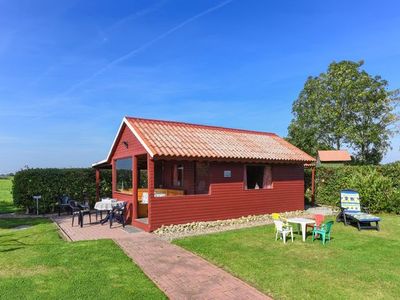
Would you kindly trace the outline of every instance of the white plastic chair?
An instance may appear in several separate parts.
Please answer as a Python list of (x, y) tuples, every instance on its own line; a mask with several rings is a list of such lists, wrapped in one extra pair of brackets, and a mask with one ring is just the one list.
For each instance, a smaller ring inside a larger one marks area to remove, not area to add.
[(278, 236), (283, 239), (284, 243), (286, 243), (286, 236), (288, 236), (290, 234), (292, 242), (293, 242), (293, 230), (292, 226), (289, 226), (285, 225), (284, 227), (284, 223), (282, 221), (278, 220), (274, 220), (275, 227), (276, 233), (276, 241), (278, 238)]

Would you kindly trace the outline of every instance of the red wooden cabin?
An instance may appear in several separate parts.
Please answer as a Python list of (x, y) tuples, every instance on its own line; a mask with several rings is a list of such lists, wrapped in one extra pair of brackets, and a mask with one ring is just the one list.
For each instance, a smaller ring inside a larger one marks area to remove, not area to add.
[(113, 180), (113, 198), (128, 201), (128, 222), (147, 231), (152, 231), (164, 225), (233, 218), (244, 216), (304, 209), (304, 164), (314, 162), (315, 159), (273, 133), (269, 133), (175, 122), (126, 117), (122, 122), (106, 160), (92, 165), (97, 171), (97, 182), (99, 183), (101, 168), (112, 168)]

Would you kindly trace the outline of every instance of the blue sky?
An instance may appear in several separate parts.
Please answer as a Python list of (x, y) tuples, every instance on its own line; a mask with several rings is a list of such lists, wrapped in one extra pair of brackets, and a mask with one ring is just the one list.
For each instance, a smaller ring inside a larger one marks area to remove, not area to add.
[[(291, 105), (298, 95), (307, 77), (324, 71), (332, 60), (365, 60), (365, 70), (374, 75), (378, 74), (389, 81), (391, 89), (400, 88), (400, 4), (396, 1), (213, 1), (135, 0), (123, 1), (37, 1), (0, 0), (0, 173), (18, 170), (25, 165), (32, 167), (84, 167), (105, 157), (123, 116), (127, 115), (269, 131), (285, 136), (291, 117)], [(384, 162), (400, 160), (400, 139), (397, 135), (392, 141), (393, 148), (386, 156)]]

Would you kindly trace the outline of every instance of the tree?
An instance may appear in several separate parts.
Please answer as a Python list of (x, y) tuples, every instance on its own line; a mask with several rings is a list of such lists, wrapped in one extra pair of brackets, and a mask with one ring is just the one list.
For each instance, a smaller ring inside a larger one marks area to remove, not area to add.
[(380, 162), (383, 156), (390, 147), (389, 138), (395, 132), (394, 125), (398, 119), (395, 111), (395, 107), (399, 100), (397, 91), (391, 91), (387, 90), (388, 82), (379, 76), (371, 76), (366, 71), (361, 69), (363, 62), (342, 61), (330, 63), (327, 72), (315, 77), (308, 78), (298, 98), (293, 104), (292, 111), (294, 116), (288, 129), (288, 140), (311, 155), (316, 155), (317, 150), (328, 149), (339, 149), (345, 146), (353, 150), (356, 160), (362, 163), (371, 163), (376, 164)]

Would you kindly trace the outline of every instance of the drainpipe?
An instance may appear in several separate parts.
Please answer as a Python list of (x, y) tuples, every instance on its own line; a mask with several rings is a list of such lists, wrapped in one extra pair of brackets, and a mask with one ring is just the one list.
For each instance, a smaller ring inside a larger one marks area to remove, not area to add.
[(97, 167), (95, 170), (96, 178), (96, 202), (100, 201), (100, 171)]
[(312, 206), (315, 206), (315, 176), (316, 168), (314, 165), (312, 168), (312, 178), (311, 182), (312, 186), (311, 184), (312, 193), (311, 198)]

